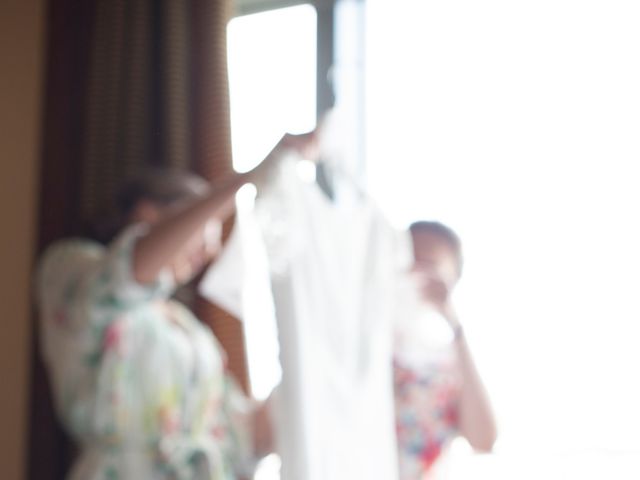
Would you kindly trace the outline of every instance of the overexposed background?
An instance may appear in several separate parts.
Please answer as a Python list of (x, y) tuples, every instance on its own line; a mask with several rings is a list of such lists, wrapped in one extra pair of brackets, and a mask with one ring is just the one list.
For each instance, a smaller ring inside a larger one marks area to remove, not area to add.
[(460, 232), (468, 261), (458, 296), (465, 323), (498, 412), (502, 432), (497, 451), (546, 451), (590, 449), (640, 450), (640, 386), (638, 380), (640, 325), (640, 237), (638, 172), (640, 149), (640, 5), (630, 1), (585, 1), (563, 0), (524, 2), (493, 0), (485, 2), (397, 0), (392, 9), (385, 0), (368, 1), (368, 178), (371, 191), (398, 227), (418, 218), (439, 218)]
[[(484, 458), (452, 468), (451, 475), (461, 478), (478, 475), (513, 477), (509, 465), (538, 465), (537, 478), (601, 478), (605, 471), (617, 478), (633, 478), (640, 473), (640, 388), (638, 378), (640, 327), (640, 240), (638, 170), (640, 155), (640, 4), (628, 0), (471, 1), (367, 0), (365, 11), (365, 165), (361, 178), (392, 222), (400, 229), (417, 219), (438, 219), (458, 230), (465, 246), (466, 266), (457, 297), (472, 347), (495, 404), (501, 430), (495, 458), (512, 459), (497, 466)], [(261, 158), (285, 130), (303, 131), (313, 127), (315, 114), (315, 13), (312, 6), (301, 6), (234, 19), (229, 30), (234, 162), (243, 171)], [(260, 73), (264, 91), (242, 81)], [(466, 456), (464, 445), (457, 444), (453, 455)], [(256, 37), (260, 21), (268, 32)]]

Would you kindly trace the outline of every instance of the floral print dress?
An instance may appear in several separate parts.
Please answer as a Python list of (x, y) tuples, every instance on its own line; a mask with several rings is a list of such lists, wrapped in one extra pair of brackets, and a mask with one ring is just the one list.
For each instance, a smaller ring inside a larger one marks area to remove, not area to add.
[(396, 425), (399, 449), (398, 453), (399, 461), (399, 480), (418, 480), (423, 479), (458, 432), (458, 410), (459, 386), (454, 380), (455, 376), (449, 369), (448, 365), (444, 364), (436, 371), (419, 371), (401, 363), (396, 359), (394, 363), (394, 378), (396, 409)]
[(451, 441), (458, 433), (458, 408), (461, 389), (461, 379), (455, 347), (450, 329), (443, 319), (429, 314), (420, 315), (413, 312), (408, 318), (412, 328), (407, 328), (407, 323), (398, 327), (396, 332), (393, 368), (397, 442), (398, 440), (399, 480), (424, 480), (433, 476), (435, 464)]
[(37, 274), (43, 355), (49, 372), (59, 418), (80, 447), (80, 455), (69, 477), (73, 480), (184, 480), (189, 479), (230, 480), (251, 469), (253, 463), (248, 419), (252, 407), (226, 372), (224, 352), (208, 328), (201, 324), (186, 307), (170, 299), (174, 286), (169, 272), (162, 272), (155, 283), (141, 286), (132, 279), (131, 264), (133, 245), (145, 229), (141, 225), (126, 230), (109, 248), (81, 239), (58, 242), (46, 251)]

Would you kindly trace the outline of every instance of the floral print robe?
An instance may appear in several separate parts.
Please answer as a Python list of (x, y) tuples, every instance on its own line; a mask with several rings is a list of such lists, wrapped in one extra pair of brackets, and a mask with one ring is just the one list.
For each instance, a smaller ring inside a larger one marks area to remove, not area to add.
[(136, 226), (127, 230), (107, 248), (85, 240), (66, 240), (53, 245), (45, 252), (38, 274), (38, 287), (43, 355), (49, 372), (59, 418), (80, 447), (80, 456), (68, 478), (75, 480), (184, 480), (188, 479), (229, 480), (252, 466), (248, 415), (252, 407), (225, 371), (224, 353), (210, 330), (199, 322), (185, 306), (170, 299), (174, 287), (170, 272), (162, 272), (155, 283), (141, 286), (132, 279), (131, 264), (133, 246), (145, 227)]

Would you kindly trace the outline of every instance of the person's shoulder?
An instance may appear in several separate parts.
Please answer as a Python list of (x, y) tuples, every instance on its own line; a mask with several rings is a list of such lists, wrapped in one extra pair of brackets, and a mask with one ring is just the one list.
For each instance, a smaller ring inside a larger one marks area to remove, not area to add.
[(92, 240), (78, 237), (72, 237), (59, 240), (49, 245), (44, 251), (40, 258), (40, 264), (46, 264), (51, 262), (52, 260), (64, 258), (70, 260), (74, 258), (94, 258), (101, 257), (105, 251), (105, 247), (101, 244)]
[(40, 305), (44, 304), (46, 299), (54, 298), (79, 279), (83, 272), (100, 261), (104, 254), (105, 248), (99, 243), (84, 238), (67, 238), (54, 242), (45, 249), (38, 261), (34, 277), (34, 285), (36, 296)]
[(56, 275), (62, 270), (70, 270), (79, 265), (84, 265), (100, 260), (104, 254), (106, 248), (97, 242), (88, 239), (80, 238), (65, 238), (57, 241), (48, 246), (40, 257), (37, 269), (37, 274), (39, 278), (46, 276)]

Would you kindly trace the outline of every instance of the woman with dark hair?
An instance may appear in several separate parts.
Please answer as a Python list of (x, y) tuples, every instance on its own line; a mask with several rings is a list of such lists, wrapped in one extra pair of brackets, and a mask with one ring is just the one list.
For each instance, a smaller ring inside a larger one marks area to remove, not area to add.
[(487, 452), (492, 449), (497, 433), (493, 412), (483, 383), (479, 375), (465, 337), (463, 328), (452, 302), (451, 295), (462, 273), (463, 259), (461, 243), (457, 234), (443, 223), (432, 221), (420, 221), (411, 225), (410, 231), (413, 242), (414, 257), (412, 276), (418, 295), (416, 308), (398, 322), (394, 360), (394, 380), (400, 480), (415, 480), (431, 478), (436, 462), (455, 435), (462, 435), (475, 450)]
[(221, 223), (232, 214), (235, 192), (246, 183), (264, 184), (287, 148), (308, 154), (315, 145), (315, 133), (302, 135), (286, 135), (261, 164), (250, 172), (230, 175), (212, 188), (196, 175), (166, 171), (150, 172), (125, 184), (117, 199), (123, 228), (107, 246), (84, 239), (63, 240), (50, 247), (43, 256), (38, 274), (38, 291), (42, 333), (42, 346), (60, 419), (80, 447), (80, 456), (69, 477), (74, 480), (104, 480), (234, 479), (249, 476), (256, 459), (271, 447), (262, 408), (245, 398), (226, 371), (224, 352), (213, 335), (185, 306), (171, 298), (175, 288), (193, 278), (219, 252)]

